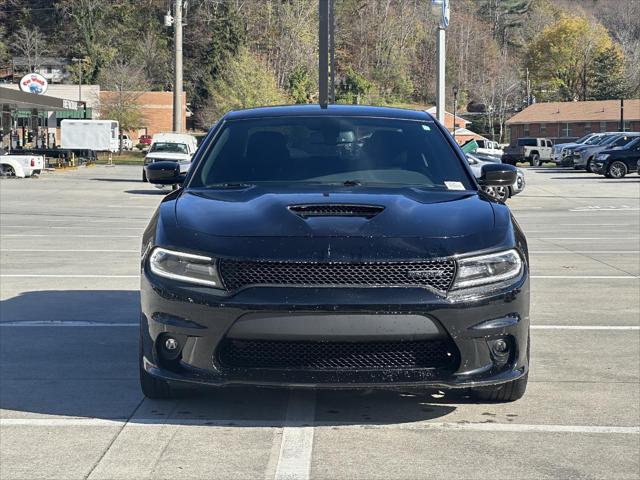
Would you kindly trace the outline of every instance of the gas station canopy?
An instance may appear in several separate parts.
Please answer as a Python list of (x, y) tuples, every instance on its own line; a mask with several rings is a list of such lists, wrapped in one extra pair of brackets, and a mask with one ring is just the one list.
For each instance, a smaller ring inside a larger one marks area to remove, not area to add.
[(78, 110), (79, 102), (72, 100), (65, 99), (38, 94), (24, 92), (7, 88), (0, 87), (0, 105), (4, 111), (11, 110), (30, 110), (55, 111), (74, 111)]

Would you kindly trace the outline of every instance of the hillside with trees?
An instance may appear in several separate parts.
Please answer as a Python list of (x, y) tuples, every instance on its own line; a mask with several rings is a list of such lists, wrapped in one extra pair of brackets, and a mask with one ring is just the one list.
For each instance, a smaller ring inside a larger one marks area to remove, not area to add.
[[(628, 0), (452, 0), (451, 24), (447, 33), (447, 84), (459, 86), (458, 104), (473, 113), (475, 129), (502, 141), (505, 120), (529, 101), (563, 101), (638, 97), (640, 90), (640, 1)], [(317, 101), (317, 0), (189, 0), (184, 33), (184, 87), (198, 126), (205, 128), (228, 109), (278, 103), (301, 103)], [(167, 0), (0, 0), (0, 64), (10, 64), (12, 56), (26, 57), (31, 68), (36, 69), (43, 57), (85, 58), (84, 62), (70, 63), (71, 82), (78, 82), (81, 67), (84, 83), (100, 83), (104, 89), (118, 91), (110, 108), (122, 108), (127, 90), (172, 90), (172, 31), (163, 26), (163, 17), (171, 3)], [(433, 104), (435, 100), (435, 19), (426, 0), (335, 0), (336, 38), (337, 102), (397, 105)]]

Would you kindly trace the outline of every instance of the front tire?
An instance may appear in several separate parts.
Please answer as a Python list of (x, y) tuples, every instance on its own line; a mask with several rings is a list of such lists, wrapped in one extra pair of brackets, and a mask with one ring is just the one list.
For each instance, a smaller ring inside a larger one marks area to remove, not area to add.
[(592, 166), (592, 162), (593, 158), (592, 157), (588, 159), (586, 164), (585, 166), (585, 170), (590, 173), (593, 173)]
[(165, 380), (157, 378), (150, 374), (144, 369), (143, 362), (142, 335), (140, 335), (139, 346), (139, 376), (141, 389), (145, 397), (152, 399), (169, 399), (178, 397), (176, 393)]
[(535, 167), (540, 167), (542, 164), (540, 160), (540, 156), (537, 154), (533, 154), (531, 158), (531, 165)]
[(518, 400), (524, 396), (528, 380), (528, 373), (516, 380), (508, 382), (497, 387), (478, 387), (472, 389), (472, 394), (477, 400), (488, 402), (512, 402)]
[(606, 174), (607, 178), (617, 178), (615, 179), (623, 178), (627, 173), (627, 167), (623, 162), (619, 161), (614, 161), (609, 167)]

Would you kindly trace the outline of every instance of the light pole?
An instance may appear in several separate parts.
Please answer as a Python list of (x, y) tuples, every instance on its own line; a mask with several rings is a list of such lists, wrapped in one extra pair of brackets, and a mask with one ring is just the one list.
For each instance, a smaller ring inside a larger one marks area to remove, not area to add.
[(449, 0), (431, 0), (432, 11), (439, 17), (439, 22), (437, 36), (437, 55), (438, 59), (437, 70), (437, 84), (436, 113), (437, 119), (441, 124), (445, 125), (445, 41), (446, 37), (445, 32), (449, 24), (450, 11)]
[(458, 86), (454, 85), (452, 89), (454, 98), (453, 101), (453, 136), (454, 142), (456, 139), (456, 130), (457, 108), (457, 104)]
[(174, 30), (174, 75), (173, 98), (173, 132), (180, 133), (182, 129), (182, 95), (183, 73), (183, 54), (182, 50), (183, 24), (182, 22), (183, 8), (186, 8), (186, 1), (180, 0), (175, 0), (173, 17), (168, 11), (164, 18), (164, 25), (167, 27), (173, 26)]
[(82, 86), (83, 66), (83, 62), (86, 60), (83, 58), (78, 58), (74, 57), (73, 56), (72, 61), (78, 63), (79, 73), (78, 95), (78, 102), (82, 102)]
[(87, 109), (86, 102), (82, 102), (82, 85), (83, 69), (83, 65), (87, 58), (78, 58), (72, 57), (72, 61), (78, 63), (79, 73), (78, 96), (78, 103), (83, 105), (83, 118), (86, 119)]

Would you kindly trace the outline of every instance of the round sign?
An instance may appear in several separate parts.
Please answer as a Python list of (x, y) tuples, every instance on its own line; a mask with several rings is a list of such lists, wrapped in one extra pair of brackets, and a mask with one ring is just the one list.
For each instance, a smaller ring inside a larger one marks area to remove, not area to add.
[(30, 73), (23, 76), (20, 81), (20, 89), (24, 92), (38, 94), (44, 94), (48, 87), (48, 81), (41, 75), (37, 73)]

